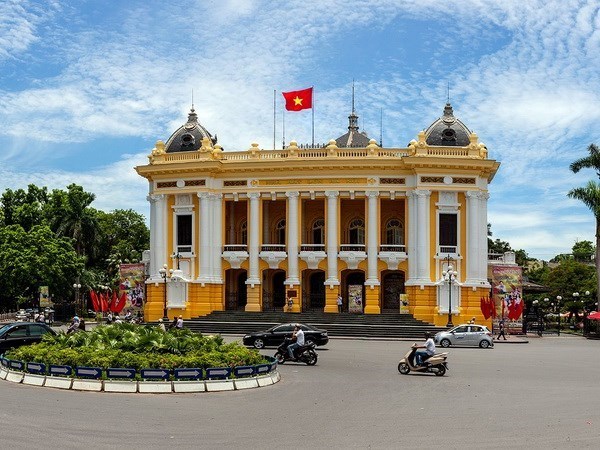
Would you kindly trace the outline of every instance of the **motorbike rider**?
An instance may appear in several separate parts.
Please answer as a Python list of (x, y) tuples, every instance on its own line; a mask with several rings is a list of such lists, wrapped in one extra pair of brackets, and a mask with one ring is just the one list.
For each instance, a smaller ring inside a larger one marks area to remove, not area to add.
[(418, 367), (423, 364), (424, 360), (434, 355), (435, 353), (435, 344), (429, 332), (425, 332), (425, 337), (426, 341), (425, 341), (424, 345), (416, 346), (416, 348), (422, 348), (426, 350), (422, 351), (416, 351), (415, 356), (415, 363)]
[(299, 347), (304, 345), (304, 333), (298, 324), (296, 324), (292, 336), (292, 340), (296, 341), (289, 345), (287, 349), (290, 357), (290, 359), (295, 359), (294, 353), (295, 349), (299, 348)]

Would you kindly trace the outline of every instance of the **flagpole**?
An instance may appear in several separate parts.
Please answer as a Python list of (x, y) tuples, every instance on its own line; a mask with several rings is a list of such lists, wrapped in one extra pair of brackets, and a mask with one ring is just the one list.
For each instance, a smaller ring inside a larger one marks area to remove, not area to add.
[(312, 130), (312, 148), (314, 148), (315, 147), (314, 142), (314, 117), (315, 103), (314, 86), (312, 86)]
[(285, 109), (283, 109), (282, 112), (282, 149), (285, 149)]
[(276, 90), (274, 90), (273, 103), (273, 150), (275, 150), (276, 136)]

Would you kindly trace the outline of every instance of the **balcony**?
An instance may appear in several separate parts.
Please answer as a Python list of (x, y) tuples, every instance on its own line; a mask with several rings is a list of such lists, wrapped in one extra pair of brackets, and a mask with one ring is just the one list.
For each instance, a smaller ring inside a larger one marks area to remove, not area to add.
[(239, 269), (242, 262), (248, 258), (247, 244), (228, 244), (223, 247), (222, 257), (229, 262), (233, 269)]
[(279, 269), (279, 263), (287, 258), (286, 245), (284, 244), (262, 244), (260, 250), (259, 257), (263, 260), (268, 264), (270, 269)]
[(299, 258), (306, 262), (309, 269), (317, 269), (320, 262), (327, 257), (324, 244), (301, 244), (300, 249)]
[(340, 244), (339, 258), (347, 264), (348, 268), (352, 270), (357, 269), (360, 262), (364, 261), (367, 257), (364, 244)]
[(398, 270), (399, 264), (407, 259), (406, 246), (402, 245), (383, 244), (380, 245), (378, 257), (387, 264), (388, 270)]

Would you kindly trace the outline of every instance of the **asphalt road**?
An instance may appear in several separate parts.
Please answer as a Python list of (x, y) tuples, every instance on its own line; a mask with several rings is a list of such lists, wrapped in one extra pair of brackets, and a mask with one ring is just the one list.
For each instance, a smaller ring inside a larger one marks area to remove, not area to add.
[(39, 388), (0, 381), (0, 438), (4, 448), (177, 448), (237, 449), (274, 448), (401, 448), (596, 448), (600, 447), (600, 342), (571, 337), (543, 337), (522, 345), (499, 344), (492, 350), (450, 348), (449, 371), (445, 377), (419, 374), (399, 375), (396, 363), (411, 343), (399, 341), (331, 340), (329, 345), (319, 351), (319, 363), (313, 367), (287, 363), (280, 367), (282, 381), (271, 387), (233, 392), (159, 395), (92, 393)]

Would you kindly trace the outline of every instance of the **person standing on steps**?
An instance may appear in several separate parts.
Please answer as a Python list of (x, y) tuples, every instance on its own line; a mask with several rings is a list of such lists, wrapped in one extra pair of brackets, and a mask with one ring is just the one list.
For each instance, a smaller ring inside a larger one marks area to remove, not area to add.
[(341, 294), (338, 294), (337, 298), (337, 302), (338, 312), (342, 314), (343, 302)]

